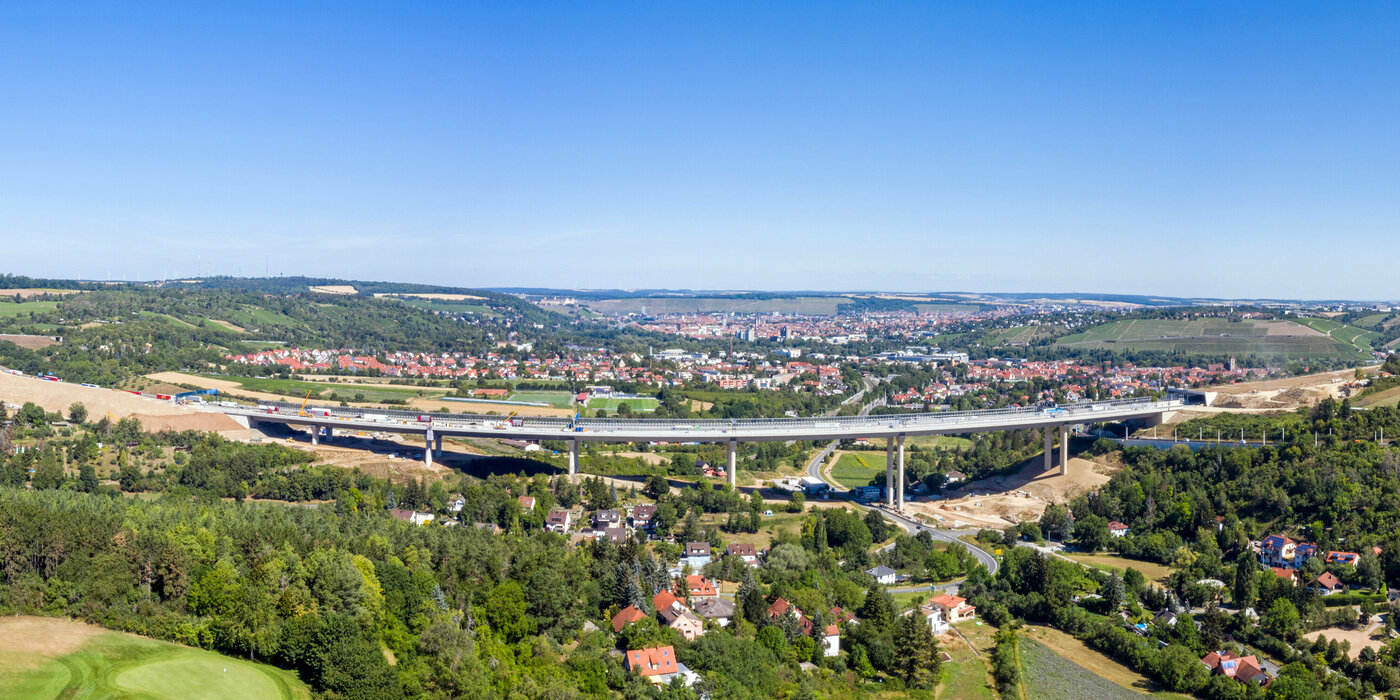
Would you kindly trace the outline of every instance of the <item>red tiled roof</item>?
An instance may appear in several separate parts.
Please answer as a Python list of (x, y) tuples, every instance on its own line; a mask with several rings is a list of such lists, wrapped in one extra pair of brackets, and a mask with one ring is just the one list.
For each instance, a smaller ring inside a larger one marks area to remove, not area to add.
[(629, 624), (646, 618), (647, 614), (634, 606), (629, 605), (612, 618), (612, 625), (615, 633), (619, 633), (623, 629)]
[(637, 650), (629, 650), (626, 657), (628, 669), (638, 671), (642, 677), (677, 673), (678, 671), (674, 650), (672, 646), (646, 648)]

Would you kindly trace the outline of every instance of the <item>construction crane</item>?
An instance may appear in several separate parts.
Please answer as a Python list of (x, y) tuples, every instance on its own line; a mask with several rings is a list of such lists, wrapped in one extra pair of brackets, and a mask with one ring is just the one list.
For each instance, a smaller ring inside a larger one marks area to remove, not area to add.
[(505, 429), (509, 425), (510, 421), (520, 409), (517, 409), (512, 412), (496, 426), (496, 429)]
[(308, 390), (308, 391), (300, 408), (299, 407), (298, 415), (302, 416), (306, 416), (305, 408), (309, 400), (310, 395), (312, 390)]

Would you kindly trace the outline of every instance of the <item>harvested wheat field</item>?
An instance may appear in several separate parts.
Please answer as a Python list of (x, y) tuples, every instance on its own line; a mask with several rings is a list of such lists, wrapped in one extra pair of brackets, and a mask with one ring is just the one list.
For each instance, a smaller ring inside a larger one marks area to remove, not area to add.
[(55, 336), (0, 334), (0, 342), (9, 342), (26, 349), (33, 350), (39, 350), (52, 345), (56, 344), (60, 341)]

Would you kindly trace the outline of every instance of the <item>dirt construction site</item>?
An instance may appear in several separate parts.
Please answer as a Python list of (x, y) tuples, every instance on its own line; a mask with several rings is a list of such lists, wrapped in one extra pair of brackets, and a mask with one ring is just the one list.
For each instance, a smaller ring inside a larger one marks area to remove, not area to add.
[(942, 500), (906, 502), (906, 511), (918, 515), (927, 522), (941, 527), (960, 528), (972, 527), (1001, 529), (1022, 521), (1038, 519), (1049, 505), (1067, 502), (1106, 483), (1118, 468), (1108, 457), (1091, 460), (1074, 457), (1069, 460), (1067, 474), (1061, 476), (1058, 465), (1046, 471), (1041, 456), (1028, 461), (1016, 473), (970, 482), (957, 489), (945, 489)]
[(241, 426), (231, 418), (221, 414), (178, 405), (125, 392), (62, 382), (45, 381), (30, 377), (0, 372), (0, 399), (10, 406), (33, 402), (48, 412), (66, 414), (70, 405), (80, 402), (87, 408), (90, 420), (99, 420), (110, 415), (114, 419), (134, 417), (141, 421), (145, 430), (155, 432), (166, 429), (211, 431), (216, 432), (242, 431)]

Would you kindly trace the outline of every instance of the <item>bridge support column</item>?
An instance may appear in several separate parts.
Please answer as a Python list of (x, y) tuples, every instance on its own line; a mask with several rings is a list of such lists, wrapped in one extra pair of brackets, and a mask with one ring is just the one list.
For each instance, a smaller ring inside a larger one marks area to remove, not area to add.
[(434, 441), (434, 453), (436, 458), (441, 459), (443, 454), (443, 439), (441, 435), (436, 435)]
[(424, 459), (424, 465), (430, 468), (433, 464), (433, 454), (432, 450), (433, 444), (433, 439), (430, 431), (425, 436)]
[(727, 474), (728, 482), (731, 488), (737, 490), (737, 440), (732, 439), (727, 442)]
[(311, 437), (311, 441), (313, 445), (319, 445), (319, 434), (320, 430), (319, 426), (313, 425), (310, 428)]
[(1044, 440), (1044, 470), (1049, 471), (1053, 466), (1053, 431), (1049, 425), (1042, 429)]
[(325, 437), (327, 442), (331, 442), (334, 436), (333, 427), (326, 426), (325, 431)]
[(894, 438), (887, 438), (887, 445), (886, 476), (885, 488), (886, 500), (886, 506), (893, 507), (895, 494), (894, 491)]
[(1062, 424), (1059, 428), (1059, 438), (1060, 442), (1059, 449), (1060, 475), (1067, 475), (1067, 468), (1069, 456), (1068, 446), (1069, 442), (1068, 426)]
[(569, 444), (568, 475), (577, 475), (578, 463), (578, 439), (570, 439)]
[(904, 508), (905, 465), (905, 435), (901, 434), (898, 438), (897, 488), (897, 510), (902, 512)]

